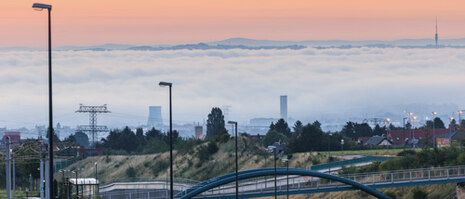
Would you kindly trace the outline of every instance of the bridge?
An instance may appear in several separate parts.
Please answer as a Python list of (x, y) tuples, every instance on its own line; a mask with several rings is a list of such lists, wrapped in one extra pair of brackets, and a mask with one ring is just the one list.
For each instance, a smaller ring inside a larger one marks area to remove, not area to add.
[[(277, 195), (284, 195), (308, 194), (340, 191), (361, 190), (365, 191), (379, 198), (388, 198), (383, 194), (375, 189), (397, 187), (465, 182), (465, 166), (453, 166), (451, 167), (439, 167), (377, 172), (343, 175), (331, 175), (315, 171), (292, 168), (276, 168), (277, 177), (276, 184)], [(176, 198), (235, 198), (235, 173), (225, 174), (193, 185), (188, 183), (182, 184), (176, 188)], [(247, 198), (273, 196), (275, 192), (274, 172), (274, 168), (258, 169), (239, 171), (239, 194), (240, 198)], [(151, 195), (149, 193), (144, 196), (137, 197), (133, 193), (131, 197), (123, 197), (132, 199), (143, 198), (166, 198), (167, 195), (163, 194)], [(146, 188), (139, 186), (138, 191), (150, 191), (154, 187), (146, 186)], [(167, 186), (160, 188), (166, 192)], [(108, 188), (116, 185), (107, 185)], [(105, 195), (101, 189), (100, 194)]]

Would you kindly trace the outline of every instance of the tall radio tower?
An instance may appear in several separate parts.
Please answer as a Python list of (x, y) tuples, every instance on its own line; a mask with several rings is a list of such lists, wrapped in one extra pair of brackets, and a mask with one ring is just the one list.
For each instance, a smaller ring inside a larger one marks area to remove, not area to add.
[(107, 105), (105, 104), (102, 106), (85, 106), (81, 104), (80, 103), (80, 108), (75, 112), (80, 113), (89, 113), (89, 125), (80, 125), (78, 126), (78, 130), (85, 132), (90, 132), (92, 136), (92, 144), (95, 145), (96, 143), (95, 141), (96, 133), (101, 132), (107, 132), (109, 131), (107, 127), (108, 126), (97, 125), (97, 113), (109, 113), (111, 112), (107, 110)]
[(435, 35), (435, 45), (437, 49), (438, 47), (438, 35), (437, 20), (437, 16), (436, 19), (436, 23), (435, 30), (436, 28)]

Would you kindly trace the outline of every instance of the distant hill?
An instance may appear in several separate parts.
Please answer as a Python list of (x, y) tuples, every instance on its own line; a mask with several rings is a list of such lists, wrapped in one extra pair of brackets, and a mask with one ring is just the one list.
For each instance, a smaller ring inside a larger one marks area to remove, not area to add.
[[(372, 40), (351, 41), (345, 40), (315, 40), (293, 41), (259, 40), (244, 38), (231, 38), (225, 40), (193, 44), (171, 45), (141, 45), (119, 44), (107, 44), (91, 46), (64, 46), (52, 48), (53, 50), (64, 51), (73, 50), (82, 51), (80, 50), (100, 51), (123, 50), (161, 51), (164, 50), (204, 50), (221, 49), (225, 50), (234, 49), (263, 50), (261, 49), (291, 49), (296, 50), (308, 47), (324, 49), (325, 48), (335, 48), (344, 49), (365, 47), (384, 48), (390, 48), (394, 47), (403, 48), (435, 48), (435, 42), (433, 38), (419, 39), (403, 39), (390, 41)], [(465, 48), (465, 38), (461, 38), (457, 39), (439, 39), (439, 48)], [(26, 50), (45, 50), (46, 48), (11, 47), (10, 47), (0, 48), (1, 51)]]

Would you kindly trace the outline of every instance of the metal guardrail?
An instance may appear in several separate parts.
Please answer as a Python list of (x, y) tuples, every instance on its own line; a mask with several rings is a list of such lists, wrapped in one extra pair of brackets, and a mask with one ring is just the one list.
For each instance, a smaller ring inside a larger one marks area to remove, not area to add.
[[(465, 182), (465, 166), (452, 166), (448, 167), (439, 167), (412, 169), (389, 171), (366, 173), (343, 175), (338, 175), (362, 184), (378, 188), (385, 187), (394, 187), (397, 185), (401, 186), (416, 185), (422, 182), (428, 182), (428, 184), (435, 184), (449, 182), (455, 182), (460, 181)], [(352, 190), (351, 186), (338, 182), (315, 177), (289, 176), (289, 184), (287, 184), (286, 176), (281, 175), (277, 177), (277, 190), (282, 194), (286, 192), (286, 186), (289, 186), (289, 191), (294, 193), (302, 193), (304, 190), (310, 193)], [(240, 193), (244, 195), (257, 195), (274, 192), (274, 178), (269, 178), (265, 181), (264, 178), (255, 178), (241, 181), (240, 180), (239, 189)], [(235, 188), (234, 182), (210, 190), (199, 195), (199, 197), (211, 197), (223, 195), (225, 196), (234, 194)]]
[(315, 165), (311, 167), (311, 170), (322, 170), (330, 168), (338, 167), (356, 164), (371, 162), (373, 162), (377, 161), (382, 162), (393, 158), (395, 157), (377, 156), (367, 156), (365, 157), (357, 158), (353, 159), (335, 162), (324, 164)]
[[(342, 175), (338, 175), (357, 182), (377, 188), (401, 186), (416, 185), (422, 182), (430, 182), (429, 184), (443, 183), (449, 180), (452, 182), (465, 182), (465, 165), (461, 166), (439, 167), (399, 170)], [(324, 192), (354, 190), (351, 186), (338, 182), (316, 177), (296, 176), (295, 175), (289, 176), (289, 183), (288, 185), (286, 175), (281, 175), (277, 177), (277, 190), (280, 195), (286, 194), (287, 185), (291, 194)], [(267, 196), (274, 192), (274, 177), (258, 177), (240, 181), (239, 191), (242, 196)], [(100, 197), (106, 199), (160, 199), (169, 197), (168, 186), (165, 190), (132, 190), (113, 191), (110, 193), (100, 193)], [(235, 192), (235, 183), (230, 183), (209, 190), (197, 196), (196, 198), (202, 198), (231, 197)], [(191, 183), (192, 186), (183, 188), (186, 190), (197, 187)], [(216, 181), (214, 180), (206, 180), (204, 185)], [(139, 182), (146, 182), (151, 179), (139, 179)], [(184, 182), (193, 181), (186, 179), (179, 179)], [(165, 182), (169, 181), (166, 179), (159, 179)], [(116, 180), (120, 182), (129, 180)]]

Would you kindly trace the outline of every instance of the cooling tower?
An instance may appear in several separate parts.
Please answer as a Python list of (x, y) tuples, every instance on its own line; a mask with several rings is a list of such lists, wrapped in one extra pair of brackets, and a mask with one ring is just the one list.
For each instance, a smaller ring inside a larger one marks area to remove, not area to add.
[(161, 106), (149, 106), (149, 116), (147, 124), (148, 127), (152, 127), (161, 126), (163, 123), (161, 113)]

